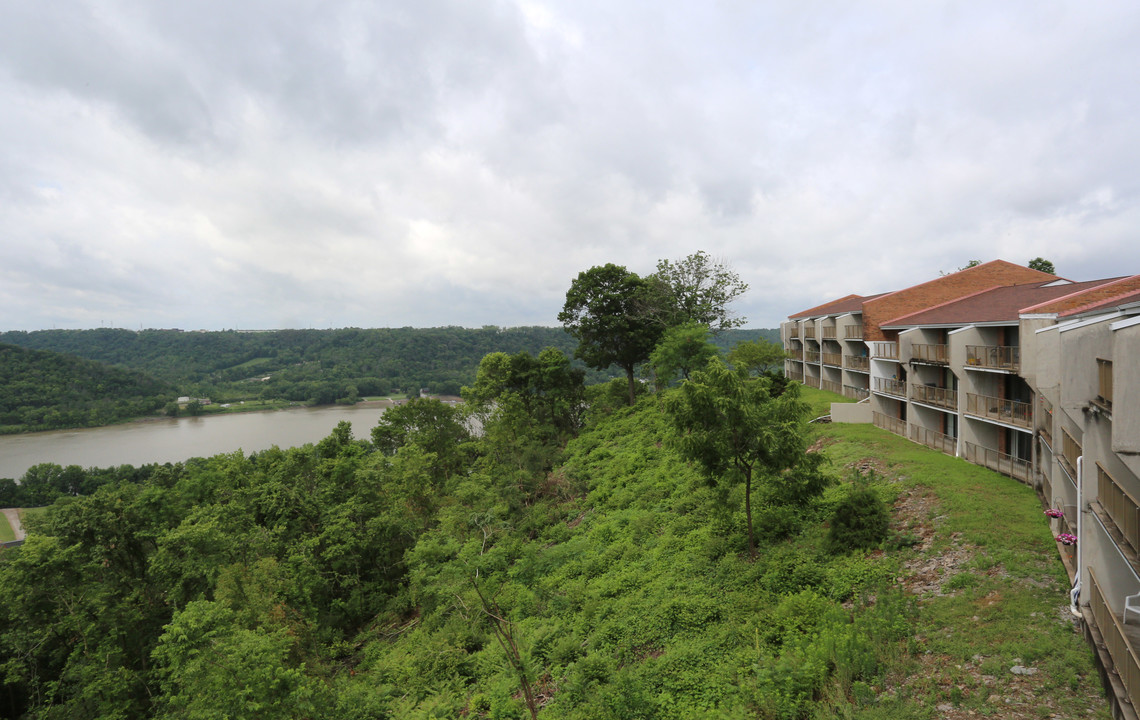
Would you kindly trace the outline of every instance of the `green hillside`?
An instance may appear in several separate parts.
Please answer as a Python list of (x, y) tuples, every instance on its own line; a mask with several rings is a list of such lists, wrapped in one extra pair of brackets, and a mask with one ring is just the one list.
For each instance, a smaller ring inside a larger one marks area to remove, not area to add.
[(174, 388), (138, 372), (112, 367), (101, 363), (48, 351), (32, 350), (0, 343), (0, 433), (102, 425), (155, 412), (174, 396)]
[[(761, 491), (754, 497), (759, 557), (748, 559), (741, 485), (712, 486), (676, 453), (676, 436), (659, 396), (648, 396), (635, 406), (599, 416), (563, 449), (512, 400), (502, 397), (481, 438), (467, 437), (454, 410), (429, 400), (386, 415), (372, 442), (352, 441), (344, 425), (316, 446), (151, 468), (137, 481), (109, 481), (89, 496), (63, 499), (37, 521), (24, 548), (0, 556), (0, 652), (9, 716), (43, 717), (529, 718), (528, 697), (540, 718), (765, 718), (1108, 717), (1087, 646), (1064, 617), (1064, 571), (1032, 490), (1005, 478), (867, 426), (813, 425), (812, 447), (826, 455), (835, 483), (819, 501), (788, 505)], [(871, 549), (846, 552), (825, 550), (835, 510), (852, 494), (852, 473), (869, 472), (862, 483), (890, 508), (889, 535)], [(825, 406), (830, 394), (806, 390), (810, 403)], [(1032, 667), (1033, 675), (1010, 674), (1013, 665)]]

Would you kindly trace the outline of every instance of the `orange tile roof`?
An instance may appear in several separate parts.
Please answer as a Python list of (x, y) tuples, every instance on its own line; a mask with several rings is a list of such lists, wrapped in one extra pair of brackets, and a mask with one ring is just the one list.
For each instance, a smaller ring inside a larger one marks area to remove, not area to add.
[(829, 315), (837, 315), (861, 311), (863, 302), (880, 296), (881, 294), (866, 296), (852, 294), (789, 316), (790, 320), (796, 320), (811, 317), (817, 317)]
[(1105, 279), (1057, 285), (1052, 285), (1055, 279), (1050, 281), (1008, 286), (992, 287), (884, 322), (881, 327), (890, 328), (938, 325), (962, 325), (978, 323), (1016, 323), (1025, 308), (1046, 303), (1055, 299), (1082, 293), (1112, 283), (1115, 279)]

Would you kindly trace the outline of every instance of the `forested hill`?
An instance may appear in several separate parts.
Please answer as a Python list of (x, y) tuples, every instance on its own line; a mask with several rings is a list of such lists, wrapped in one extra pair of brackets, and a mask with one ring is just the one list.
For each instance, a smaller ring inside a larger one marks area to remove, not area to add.
[(56, 352), (28, 349), (0, 343), (0, 433), (6, 432), (101, 425), (154, 412), (174, 397), (175, 390), (170, 384), (154, 380), (140, 372), (122, 369)]
[[(135, 331), (120, 329), (17, 331), (0, 333), (0, 341), (28, 348), (58, 352), (138, 370), (178, 386), (186, 394), (218, 395), (218, 386), (258, 377), (273, 376), (259, 391), (263, 396), (333, 401), (345, 394), (350, 383), (362, 396), (425, 388), (437, 393), (453, 394), (474, 380), (474, 370), (485, 355), (494, 352), (537, 352), (551, 346), (572, 357), (578, 342), (561, 327), (533, 327), (501, 328), (489, 326), (477, 330), (458, 327), (379, 329), (281, 330), (268, 332), (152, 330)], [(729, 330), (713, 340), (725, 350), (743, 340), (778, 339), (777, 330)], [(588, 382), (608, 379), (614, 375), (595, 372), (587, 375)], [(333, 397), (320, 399), (322, 388), (313, 388), (311, 383), (332, 383), (323, 393)], [(231, 388), (229, 394), (242, 394)]]

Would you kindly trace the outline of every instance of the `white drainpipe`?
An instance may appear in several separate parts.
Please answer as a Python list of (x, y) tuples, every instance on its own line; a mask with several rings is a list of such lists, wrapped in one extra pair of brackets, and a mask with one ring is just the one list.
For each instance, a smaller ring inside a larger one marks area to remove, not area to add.
[(1073, 587), (1070, 593), (1070, 611), (1074, 616), (1081, 617), (1079, 602), (1082, 576), (1083, 534), (1083, 455), (1077, 458), (1077, 519), (1076, 568)]

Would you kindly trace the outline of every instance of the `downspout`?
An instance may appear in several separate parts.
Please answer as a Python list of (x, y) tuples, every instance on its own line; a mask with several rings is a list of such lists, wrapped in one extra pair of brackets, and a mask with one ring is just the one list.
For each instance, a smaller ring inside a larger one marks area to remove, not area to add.
[(1076, 555), (1076, 567), (1073, 587), (1070, 593), (1070, 612), (1078, 618), (1082, 617), (1079, 606), (1082, 575), (1081, 573), (1083, 554), (1083, 454), (1077, 458), (1077, 532)]

